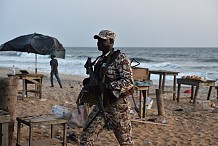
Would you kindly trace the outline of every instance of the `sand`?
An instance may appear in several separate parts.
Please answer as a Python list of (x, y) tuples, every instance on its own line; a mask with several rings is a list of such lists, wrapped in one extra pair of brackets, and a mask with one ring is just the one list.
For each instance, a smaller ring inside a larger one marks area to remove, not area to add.
[[(181, 92), (180, 102), (178, 103), (172, 99), (172, 94), (164, 94), (164, 105), (166, 116), (158, 116), (155, 95), (151, 96), (154, 100), (152, 107), (148, 112), (147, 121), (150, 120), (151, 123), (144, 123), (132, 122), (133, 131), (132, 132), (134, 142), (136, 146), (168, 146), (209, 146), (207, 145), (218, 146), (218, 113), (213, 113), (214, 108), (210, 108), (206, 110), (200, 110), (194, 111), (194, 107), (192, 103), (190, 103), (190, 94), (183, 92), (190, 87), (182, 87)], [(63, 89), (59, 88), (58, 84), (55, 80), (55, 88), (50, 87), (49, 75), (46, 73), (43, 79), (42, 95), (42, 99), (36, 98), (30, 92), (29, 96), (22, 100), (18, 97), (16, 108), (16, 117), (27, 116), (31, 116), (51, 113), (52, 106), (57, 105), (63, 106), (69, 109), (72, 109), (76, 107), (76, 100), (82, 87), (81, 82), (84, 77), (65, 75), (60, 75), (63, 85)], [(98, 146), (106, 145), (115, 146), (119, 145), (112, 131), (108, 131), (104, 129), (95, 140), (95, 145)], [(34, 128), (33, 140), (45, 139), (50, 137), (50, 127), (43, 125), (38, 127)], [(22, 127), (21, 143), (26, 143), (28, 140), (28, 129), (27, 125)], [(73, 132), (79, 137), (82, 131), (82, 128), (68, 126), (67, 133), (68, 135)], [(199, 90), (200, 99), (206, 100), (208, 88), (204, 88)], [(216, 97), (216, 91), (213, 89), (211, 97), (211, 101), (218, 107), (218, 103)], [(9, 70), (1, 67), (0, 72), (1, 76), (6, 77)], [(78, 145), (72, 141), (68, 141), (67, 146), (71, 146)], [(152, 84), (150, 92), (154, 91), (158, 86)], [(57, 139), (61, 137), (61, 130), (59, 129), (56, 135)], [(14, 143), (16, 143), (16, 133), (17, 127), (15, 127), (14, 138)], [(131, 118), (137, 118), (137, 115), (131, 114)], [(19, 89), (21, 89), (21, 84), (20, 82)], [(169, 85), (168, 89), (172, 89)], [(155, 123), (151, 121), (152, 119)]]

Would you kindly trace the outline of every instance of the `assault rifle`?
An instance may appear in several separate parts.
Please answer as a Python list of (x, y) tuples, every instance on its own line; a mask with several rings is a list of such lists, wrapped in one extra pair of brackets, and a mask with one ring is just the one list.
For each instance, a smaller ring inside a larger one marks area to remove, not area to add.
[[(101, 94), (100, 95), (98, 91), (97, 90), (99, 89), (94, 88), (92, 89), (94, 93), (96, 98), (97, 98), (98, 103), (99, 111), (94, 117), (86, 126), (84, 129), (85, 132), (86, 130), (91, 124), (94, 120), (99, 114), (102, 114), (103, 120), (104, 118), (105, 125), (107, 128), (109, 132), (110, 128), (109, 123), (109, 118), (106, 117), (105, 113), (102, 99)], [(92, 86), (98, 85), (99, 81), (97, 77), (94, 73), (92, 66), (91, 58), (89, 56), (84, 66), (86, 69), (86, 74), (89, 74), (90, 78), (90, 83), (88, 83)]]

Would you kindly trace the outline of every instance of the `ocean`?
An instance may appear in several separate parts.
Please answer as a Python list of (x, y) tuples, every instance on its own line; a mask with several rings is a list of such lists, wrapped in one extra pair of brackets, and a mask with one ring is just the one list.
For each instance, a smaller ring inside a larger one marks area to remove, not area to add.
[[(197, 47), (193, 48), (189, 47), (184, 48), (178, 47), (172, 47), (168, 48), (160, 47), (120, 47), (116, 48), (123, 52), (132, 60), (133, 58), (139, 62), (140, 62), (139, 67), (149, 68), (149, 70), (164, 70), (180, 72), (178, 78), (183, 76), (194, 75), (200, 76), (207, 79), (214, 80), (218, 81), (218, 48), (203, 48)], [(93, 60), (102, 53), (95, 47), (65, 47), (66, 51), (66, 59), (61, 59), (57, 58), (59, 62), (59, 74), (77, 75), (86, 77), (86, 71), (84, 67), (87, 57), (91, 57)], [(12, 68), (14, 64), (15, 68), (30, 71), (35, 71), (35, 54), (30, 53), (12, 52), (4, 52), (3, 50), (0, 54), (0, 67)], [(38, 72), (43, 72), (50, 73), (50, 66), (49, 64), (50, 60), (50, 56), (46, 55), (37, 55), (37, 64)], [(152, 75), (151, 78), (153, 80), (158, 80), (158, 75)], [(172, 77), (168, 77), (167, 76), (168, 80), (172, 80)], [(131, 65), (137, 65), (134, 61)]]

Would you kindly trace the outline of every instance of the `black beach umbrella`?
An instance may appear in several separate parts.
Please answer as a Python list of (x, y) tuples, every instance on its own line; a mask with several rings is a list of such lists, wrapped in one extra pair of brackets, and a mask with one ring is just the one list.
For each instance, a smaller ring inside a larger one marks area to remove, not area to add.
[(44, 55), (54, 55), (58, 58), (65, 58), (65, 50), (63, 46), (57, 39), (53, 37), (35, 33), (32, 34), (24, 35), (23, 35), (9, 41), (5, 43), (0, 46), (0, 51), (14, 51), (31, 53), (35, 53), (35, 73), (37, 73), (37, 54)]

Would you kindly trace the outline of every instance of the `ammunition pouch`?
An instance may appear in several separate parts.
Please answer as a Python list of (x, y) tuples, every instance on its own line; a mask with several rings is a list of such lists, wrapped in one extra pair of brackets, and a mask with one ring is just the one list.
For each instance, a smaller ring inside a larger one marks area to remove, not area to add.
[(81, 90), (77, 100), (77, 105), (83, 105), (85, 102), (87, 105), (87, 102), (90, 107), (93, 105), (98, 105), (98, 102), (96, 97), (94, 93), (94, 92), (88, 90), (84, 87), (83, 86), (82, 90)]

